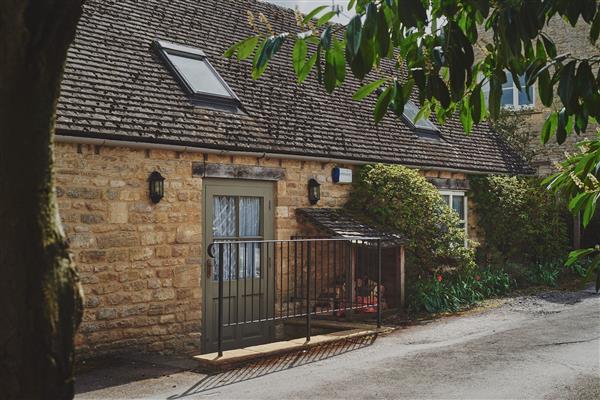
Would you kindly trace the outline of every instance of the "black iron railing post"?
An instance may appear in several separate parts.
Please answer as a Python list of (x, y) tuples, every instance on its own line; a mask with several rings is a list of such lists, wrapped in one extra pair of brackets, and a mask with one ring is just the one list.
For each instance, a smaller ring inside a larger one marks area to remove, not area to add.
[(219, 243), (219, 263), (218, 272), (219, 276), (218, 289), (218, 356), (222, 357), (223, 353), (222, 348), (223, 324), (223, 314), (224, 280), (224, 247), (223, 243)]
[(311, 243), (309, 240), (307, 243), (307, 275), (306, 300), (306, 341), (309, 342), (311, 338), (311, 328), (310, 295), (310, 283), (311, 261)]
[(382, 319), (381, 312), (381, 288), (382, 266), (382, 259), (381, 242), (380, 238), (377, 242), (378, 271), (377, 286), (377, 327), (381, 329), (381, 323)]

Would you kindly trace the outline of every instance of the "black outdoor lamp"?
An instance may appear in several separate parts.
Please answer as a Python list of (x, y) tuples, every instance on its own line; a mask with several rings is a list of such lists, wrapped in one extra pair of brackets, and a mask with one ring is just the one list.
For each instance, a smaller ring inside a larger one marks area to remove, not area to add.
[(309, 201), (311, 205), (315, 205), (320, 199), (320, 184), (315, 179), (311, 178), (308, 183), (308, 195)]
[(149, 183), (149, 192), (150, 198), (153, 203), (159, 203), (164, 196), (164, 182), (165, 178), (157, 171), (155, 171), (150, 174), (148, 181)]

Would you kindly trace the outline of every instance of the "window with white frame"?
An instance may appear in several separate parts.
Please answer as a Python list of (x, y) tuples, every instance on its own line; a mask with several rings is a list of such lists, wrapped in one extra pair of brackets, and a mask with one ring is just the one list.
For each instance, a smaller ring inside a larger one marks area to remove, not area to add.
[(440, 193), (445, 204), (446, 204), (457, 213), (460, 221), (459, 226), (465, 231), (465, 235), (469, 234), (468, 233), (468, 212), (467, 197), (465, 192), (461, 191), (446, 191), (442, 190)]
[[(535, 98), (534, 87), (526, 88), (526, 81), (524, 75), (519, 76), (519, 82), (521, 86), (521, 90), (519, 90), (513, 80), (512, 73), (506, 70), (506, 75), (507, 81), (502, 86), (501, 106), (505, 108), (520, 109), (535, 107)], [(489, 82), (486, 82), (483, 88), (486, 98), (486, 102), (489, 98)]]

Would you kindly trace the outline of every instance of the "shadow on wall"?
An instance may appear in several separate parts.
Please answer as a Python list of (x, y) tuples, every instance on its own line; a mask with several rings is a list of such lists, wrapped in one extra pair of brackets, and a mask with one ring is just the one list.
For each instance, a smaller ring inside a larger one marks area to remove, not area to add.
[(179, 399), (198, 394), (203, 392), (260, 377), (288, 369), (316, 362), (342, 354), (369, 346), (376, 340), (377, 334), (368, 336), (355, 338), (314, 347), (310, 349), (283, 355), (254, 362), (239, 368), (206, 376), (181, 394), (168, 397), (169, 400)]

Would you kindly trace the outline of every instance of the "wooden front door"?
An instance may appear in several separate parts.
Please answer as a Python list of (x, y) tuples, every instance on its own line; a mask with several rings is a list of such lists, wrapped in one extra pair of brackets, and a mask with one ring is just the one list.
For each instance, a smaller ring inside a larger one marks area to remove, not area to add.
[(208, 246), (215, 241), (243, 241), (243, 244), (227, 244), (223, 246), (223, 322), (227, 325), (223, 329), (223, 350), (238, 348), (269, 342), (274, 333), (272, 322), (264, 321), (270, 318), (267, 308), (267, 302), (273, 303), (275, 290), (266, 283), (273, 281), (272, 256), (264, 244), (251, 242), (273, 239), (273, 182), (204, 179), (204, 267), (203, 271), (204, 293), (203, 343), (205, 353), (216, 351), (218, 342), (218, 320), (219, 246), (213, 246), (214, 259), (208, 255)]

